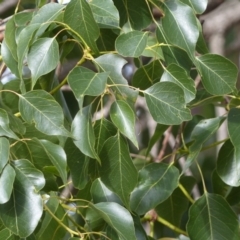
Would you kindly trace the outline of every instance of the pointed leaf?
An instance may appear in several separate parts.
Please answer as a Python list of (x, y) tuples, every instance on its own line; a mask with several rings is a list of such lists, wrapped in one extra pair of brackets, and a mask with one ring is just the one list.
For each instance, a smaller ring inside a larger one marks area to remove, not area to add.
[(141, 55), (145, 48), (147, 44), (147, 38), (148, 40), (147, 32), (136, 31), (132, 31), (130, 32), (121, 34), (116, 40), (115, 45), (116, 43), (116, 49), (120, 55), (124, 56), (125, 57), (138, 57)]
[(180, 1), (190, 6), (194, 10), (196, 14), (201, 14), (206, 10), (208, 2), (208, 0), (204, 0), (200, 1), (196, 0), (182, 0)]
[(113, 1), (111, 0), (93, 0), (89, 2), (89, 4), (90, 6), (95, 20), (98, 24), (100, 28), (111, 28), (111, 29), (115, 28), (119, 28), (119, 14), (117, 9), (113, 3)]
[(214, 239), (223, 240), (227, 239), (238, 240), (239, 238), (239, 234), (238, 221), (237, 217), (233, 211), (223, 197), (218, 195), (206, 193), (200, 198), (191, 206), (189, 214), (189, 220), (187, 225), (187, 229), (189, 236), (191, 240), (204, 240), (209, 239), (213, 240)]
[(234, 91), (235, 91), (238, 72), (237, 68), (232, 62), (225, 58), (219, 55), (211, 54), (207, 54), (197, 58), (197, 64), (196, 66), (201, 75), (203, 84), (206, 90), (210, 93), (214, 95), (222, 95), (230, 93)]
[(178, 185), (179, 172), (177, 168), (171, 165), (171, 166), (161, 163), (153, 163), (148, 165), (139, 171), (138, 186), (132, 191), (131, 196), (130, 205), (132, 210), (140, 215), (144, 214), (148, 211), (155, 207), (160, 203), (167, 199)]
[(119, 131), (133, 142), (136, 147), (138, 147), (138, 144), (135, 132), (135, 114), (132, 109), (125, 101), (119, 100), (120, 101), (115, 101), (112, 105), (110, 111), (110, 117), (115, 126), (119, 129)]
[(191, 115), (190, 111), (186, 106), (184, 96), (184, 92), (177, 84), (169, 82), (161, 82), (155, 84), (151, 87), (144, 91), (144, 94), (146, 99), (147, 105), (152, 116), (155, 121), (161, 124), (172, 125), (177, 125), (183, 122), (191, 119)]
[(91, 206), (117, 233), (119, 237), (123, 240), (127, 240), (131, 239), (132, 240), (136, 240), (134, 226), (132, 217), (128, 211), (123, 207), (116, 203), (110, 202), (104, 202), (92, 205)]
[(137, 172), (133, 164), (131, 157), (130, 158), (128, 147), (124, 139), (118, 133), (117, 135), (108, 139), (105, 143), (100, 154), (100, 159), (101, 157), (102, 164), (100, 168), (100, 174), (101, 180), (106, 186), (120, 197), (124, 204), (128, 207), (129, 205), (129, 196), (131, 191), (133, 190), (137, 183)]
[(45, 183), (45, 179), (43, 173), (37, 169), (35, 167), (30, 161), (23, 159), (21, 160), (17, 160), (13, 161), (14, 167), (15, 168), (17, 168), (32, 184), (35, 188), (35, 192), (38, 192), (44, 187)]
[(43, 209), (43, 204), (41, 196), (35, 192), (35, 188), (25, 175), (23, 174), (17, 168), (15, 169), (16, 175), (15, 181), (13, 187), (13, 192), (9, 201), (4, 204), (0, 204), (0, 216), (4, 225), (9, 229), (15, 234), (23, 238), (28, 236), (35, 230), (42, 215)]
[(179, 66), (175, 64), (170, 64), (165, 70), (160, 80), (162, 82), (171, 82), (175, 83), (180, 87), (182, 88), (184, 92), (185, 102), (188, 103), (195, 98), (196, 91), (194, 82), (187, 73), (184, 69)]
[(58, 44), (55, 38), (41, 38), (37, 40), (31, 45), (30, 50), (27, 57), (28, 65), (31, 71), (32, 79), (32, 90), (35, 85), (39, 77), (46, 74), (50, 72), (57, 67), (59, 60), (59, 53)]
[(0, 175), (2, 171), (5, 166), (8, 162), (9, 158), (9, 154), (10, 146), (9, 142), (6, 138), (2, 137), (0, 139), (0, 154), (1, 152), (0, 157)]
[(72, 123), (72, 133), (74, 140), (74, 144), (79, 148), (82, 153), (92, 158), (97, 159), (100, 163), (100, 160), (94, 148), (95, 142), (95, 137), (91, 119), (91, 108), (92, 107), (89, 106), (85, 107), (77, 113)]
[(23, 119), (30, 124), (30, 123), (34, 122), (38, 130), (48, 135), (59, 135), (68, 136), (70, 135), (63, 125), (64, 118), (62, 110), (60, 106), (50, 94), (42, 90), (36, 90), (25, 93), (27, 94), (20, 95), (19, 106), (19, 110)]
[(71, 0), (71, 1), (67, 6), (64, 15), (64, 22), (70, 26), (73, 30), (77, 32), (90, 48), (93, 52), (97, 53), (98, 51), (95, 41), (98, 38), (99, 34), (99, 29), (97, 24), (94, 19), (91, 9), (87, 1), (77, 0)]
[(6, 166), (1, 173), (0, 178), (0, 204), (3, 204), (9, 201), (13, 188), (13, 183), (15, 179), (15, 174), (16, 176), (14, 169), (10, 166), (12, 165), (7, 164)]

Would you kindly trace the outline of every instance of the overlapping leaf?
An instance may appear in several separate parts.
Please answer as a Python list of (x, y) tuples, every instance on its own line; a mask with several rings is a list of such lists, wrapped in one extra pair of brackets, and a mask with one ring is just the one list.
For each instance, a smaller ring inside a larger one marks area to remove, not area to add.
[(0, 174), (7, 163), (9, 159), (9, 154), (10, 146), (9, 142), (6, 138), (0, 137), (0, 154), (1, 152), (0, 157)]
[(194, 10), (196, 14), (201, 14), (206, 10), (208, 2), (207, 0), (197, 1), (199, 0), (179, 0), (182, 2), (190, 6)]

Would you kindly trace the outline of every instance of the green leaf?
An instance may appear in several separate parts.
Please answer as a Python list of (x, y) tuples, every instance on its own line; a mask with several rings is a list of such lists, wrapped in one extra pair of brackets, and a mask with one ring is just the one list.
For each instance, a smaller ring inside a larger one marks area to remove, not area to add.
[(64, 128), (63, 124), (64, 118), (62, 110), (60, 106), (50, 94), (42, 90), (34, 90), (18, 96), (20, 97), (19, 104), (19, 109), (21, 116), (26, 122), (30, 124), (30, 123), (34, 122), (37, 129), (42, 132), (48, 135), (57, 135), (68, 136), (71, 134)]
[(161, 82), (155, 84), (151, 87), (144, 91), (144, 93), (149, 110), (153, 118), (157, 123), (169, 125), (177, 125), (183, 122), (191, 119), (191, 115), (190, 110), (186, 107), (183, 90), (177, 84), (169, 82)]
[(133, 211), (140, 215), (144, 214), (148, 211), (155, 207), (162, 202), (167, 199), (178, 185), (179, 172), (177, 168), (171, 165), (170, 166), (163, 163), (152, 163), (143, 168), (139, 172), (138, 184), (131, 194), (130, 206)]
[(9, 122), (10, 128), (16, 133), (21, 134), (19, 135), (24, 135), (26, 133), (26, 129), (25, 125), (24, 125), (22, 120), (14, 115), (8, 112)]
[(32, 90), (35, 85), (39, 77), (46, 74), (50, 72), (57, 67), (59, 60), (59, 53), (58, 44), (55, 38), (41, 38), (37, 40), (31, 45), (30, 50), (27, 57), (28, 65), (31, 71), (32, 79)]
[(12, 161), (15, 169), (17, 168), (32, 184), (35, 188), (35, 192), (38, 192), (44, 187), (45, 183), (45, 179), (43, 173), (37, 169), (35, 167), (30, 161), (23, 159), (19, 160)]
[(196, 14), (201, 14), (206, 10), (208, 2), (208, 0), (204, 0), (200, 1), (196, 0), (179, 0), (182, 2), (188, 5), (194, 10)]
[(108, 139), (105, 143), (100, 154), (102, 164), (99, 170), (100, 172), (101, 181), (111, 190), (119, 196), (123, 202), (128, 208), (129, 205), (129, 196), (131, 191), (133, 190), (137, 183), (137, 172), (134, 166), (131, 158), (129, 154), (129, 150), (125, 140), (118, 133), (117, 135)]
[(100, 160), (94, 148), (95, 144), (95, 137), (91, 119), (91, 106), (86, 106), (88, 107), (85, 107), (77, 113), (72, 123), (72, 133), (74, 140), (74, 144), (79, 148), (81, 152), (89, 157), (96, 159), (100, 162)]
[(225, 198), (227, 196), (230, 189), (230, 186), (229, 186), (224, 182), (223, 181), (220, 177), (217, 171), (217, 169), (215, 169), (212, 173), (212, 179), (211, 177), (212, 183), (213, 193), (218, 194), (224, 197)]
[[(165, 14), (162, 20), (162, 24), (164, 32), (166, 36), (170, 43), (179, 47), (183, 49), (188, 53), (190, 57), (194, 57), (195, 53), (195, 49), (199, 34), (199, 32), (195, 15), (193, 13), (192, 9), (188, 6), (178, 1), (170, 0), (160, 4), (162, 7)], [(190, 24), (186, 24), (187, 21)]]
[(208, 92), (214, 95), (222, 95), (230, 93), (234, 91), (235, 91), (238, 72), (237, 68), (232, 62), (225, 58), (219, 55), (211, 54), (207, 54), (196, 58), (198, 59), (197, 60), (197, 64), (196, 66), (202, 78), (202, 81), (205, 88)]
[(146, 28), (151, 22), (152, 18), (150, 13), (148, 9), (148, 6), (144, 0), (137, 0), (139, 1), (131, 0), (126, 1), (122, 0), (113, 0), (115, 5), (118, 9), (120, 16), (120, 25), (122, 26), (127, 22), (129, 22), (132, 28), (138, 30), (140, 30)]
[(196, 48), (196, 51), (201, 54), (208, 54), (209, 52), (209, 50), (204, 37), (202, 29), (202, 26), (199, 20), (197, 18), (197, 22), (199, 30), (199, 35)]
[(10, 166), (12, 165), (7, 164), (1, 173), (0, 178), (0, 204), (3, 204), (9, 201), (13, 188), (13, 183), (15, 179), (15, 174), (16, 176), (14, 169)]
[(94, 19), (93, 14), (89, 5), (87, 1), (77, 0), (71, 0), (71, 1), (67, 6), (64, 15), (64, 22), (69, 25), (70, 28), (77, 32), (82, 39), (81, 40), (85, 42), (90, 48), (93, 52), (97, 53), (98, 51), (95, 41), (98, 38), (99, 34), (99, 29), (97, 24)]
[(17, 139), (19, 139), (17, 135), (10, 129), (9, 124), (9, 119), (7, 113), (4, 109), (0, 109), (0, 136), (5, 136), (11, 138), (19, 140)]
[(97, 40), (97, 44), (99, 51), (103, 51), (101, 52), (108, 51), (115, 51), (115, 42), (118, 35), (115, 33), (110, 29), (101, 29), (99, 38)]
[(110, 117), (115, 126), (116, 126), (121, 133), (131, 140), (136, 147), (138, 147), (138, 144), (135, 132), (135, 114), (131, 107), (127, 104), (127, 102), (120, 100), (116, 101), (111, 105), (110, 113)]
[(147, 65), (141, 66), (134, 74), (132, 81), (133, 86), (142, 90), (144, 90), (152, 86), (154, 83), (159, 82), (160, 79), (163, 73), (163, 68), (161, 62), (158, 60), (154, 60), (156, 61), (152, 61)]
[(8, 240), (13, 240), (14, 239), (12, 235), (10, 230), (6, 228), (0, 231), (0, 236), (3, 238), (1, 239)]
[(43, 209), (43, 202), (41, 196), (35, 192), (35, 188), (26, 176), (17, 168), (15, 169), (16, 175), (15, 181), (13, 187), (13, 192), (9, 201), (4, 204), (0, 204), (0, 216), (4, 225), (9, 229), (15, 234), (23, 238), (29, 236), (35, 229), (42, 215)]
[(101, 73), (96, 73), (92, 71), (89, 69), (82, 67), (75, 67), (70, 73), (68, 76), (68, 82), (77, 100), (78, 100), (80, 109), (81, 109), (84, 96), (87, 95), (93, 96), (97, 96), (101, 95), (104, 91), (106, 87), (107, 79), (109, 74), (105, 72)]
[(9, 158), (9, 154), (10, 146), (9, 142), (6, 138), (2, 137), (0, 137), (0, 154), (1, 152), (0, 157), (0, 175), (2, 171), (5, 166), (8, 162)]
[(119, 237), (123, 240), (127, 240), (131, 239), (132, 240), (136, 240), (134, 226), (132, 217), (128, 211), (123, 207), (116, 203), (110, 202), (104, 202), (96, 204), (90, 206), (116, 231)]
[(117, 9), (113, 3), (113, 1), (111, 0), (93, 0), (89, 2), (94, 18), (96, 22), (99, 26), (101, 28), (107, 28), (114, 29), (114, 28), (118, 29), (119, 27), (119, 14)]
[(162, 82), (172, 82), (176, 84), (183, 89), (184, 92), (185, 102), (188, 103), (195, 98), (196, 91), (194, 82), (183, 68), (175, 64), (170, 64), (165, 70), (160, 80)]
[(214, 239), (223, 240), (227, 239), (238, 240), (239, 238), (238, 220), (236, 215), (227, 203), (222, 196), (217, 195), (213, 194), (206, 193), (201, 197), (191, 206), (189, 214), (189, 220), (187, 225), (187, 229), (189, 236), (191, 240), (199, 240)]
[(132, 31), (130, 32), (121, 34), (116, 40), (115, 45), (116, 45), (116, 49), (120, 55), (124, 56), (125, 57), (138, 57), (141, 55), (145, 48), (147, 44), (147, 38), (148, 40), (147, 32), (136, 31)]
[(132, 215), (134, 221), (135, 233), (137, 240), (146, 240), (148, 239), (147, 236), (146, 232), (141, 221), (140, 217), (137, 215)]
[(233, 108), (229, 111), (227, 120), (228, 122), (228, 130), (229, 136), (231, 140), (231, 141), (236, 148), (240, 148), (240, 137), (238, 133), (239, 130), (238, 130), (240, 126), (239, 127), (240, 115), (240, 109), (238, 108)]
[(164, 58), (162, 50), (159, 42), (158, 41), (156, 36), (155, 35), (153, 36), (154, 35), (150, 35), (148, 36), (147, 45), (145, 49), (142, 54), (142, 56), (149, 57), (153, 57), (155, 59), (160, 59), (164, 60)]

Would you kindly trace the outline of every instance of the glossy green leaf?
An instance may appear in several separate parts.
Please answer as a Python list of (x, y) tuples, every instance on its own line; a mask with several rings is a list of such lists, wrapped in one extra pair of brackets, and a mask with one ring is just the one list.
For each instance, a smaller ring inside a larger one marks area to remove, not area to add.
[(204, 0), (200, 1), (196, 0), (179, 0), (182, 2), (188, 5), (194, 10), (196, 14), (201, 14), (206, 10), (208, 2), (208, 0)]
[(35, 229), (42, 215), (43, 209), (43, 204), (41, 196), (35, 192), (35, 188), (25, 175), (20, 171), (16, 168), (15, 170), (16, 176), (13, 187), (13, 192), (9, 201), (4, 204), (0, 204), (0, 216), (4, 225), (9, 229), (15, 234), (23, 238), (29, 236)]
[(197, 64), (196, 66), (202, 78), (202, 81), (205, 88), (208, 92), (214, 95), (221, 95), (233, 92), (236, 88), (236, 84), (238, 72), (237, 67), (229, 60), (219, 55), (211, 54), (207, 54), (196, 58), (198, 59), (197, 60)]
[(0, 136), (4, 136), (15, 139), (19, 139), (17, 135), (10, 129), (9, 124), (9, 119), (7, 113), (4, 109), (0, 109)]
[(6, 138), (2, 137), (0, 137), (0, 154), (1, 152), (0, 157), (0, 175), (2, 171), (5, 166), (8, 162), (9, 158), (10, 146), (9, 142)]
[(238, 108), (233, 108), (229, 111), (227, 120), (228, 124), (228, 130), (229, 136), (231, 140), (231, 141), (236, 148), (240, 148), (240, 137), (238, 133), (238, 131), (239, 127), (240, 127), (238, 123), (239, 123), (240, 119), (240, 109)]
[(34, 122), (37, 129), (42, 132), (48, 135), (59, 135), (68, 136), (70, 135), (66, 129), (64, 128), (63, 123), (64, 118), (62, 110), (59, 105), (50, 94), (42, 90), (35, 90), (25, 93), (27, 94), (20, 95), (19, 106), (19, 110), (23, 119), (30, 124), (30, 123)]
[(183, 122), (191, 119), (191, 115), (190, 110), (186, 107), (183, 90), (177, 84), (169, 82), (161, 82), (155, 84), (151, 87), (144, 91), (144, 93), (149, 110), (154, 120), (158, 123), (162, 124), (171, 125), (169, 124), (177, 125)]
[(23, 159), (19, 160), (17, 160), (13, 161), (14, 168), (16, 169), (16, 168), (30, 181), (35, 188), (35, 192), (38, 192), (44, 187), (45, 183), (45, 179), (43, 173), (37, 169), (35, 167), (30, 161)]
[(97, 47), (95, 42), (99, 35), (99, 28), (93, 16), (93, 14), (89, 5), (87, 1), (77, 0), (71, 0), (71, 1), (67, 6), (64, 15), (64, 22), (72, 29), (77, 32), (82, 39), (81, 40), (85, 42), (90, 48), (93, 52), (97, 53), (98, 51)]
[(125, 57), (138, 57), (141, 55), (145, 48), (147, 44), (147, 38), (148, 40), (147, 32), (136, 31), (132, 31), (130, 32), (121, 34), (116, 40), (115, 44), (116, 46), (116, 50), (117, 50), (119, 54)]
[[(161, 4), (162, 7), (165, 14), (162, 20), (162, 24), (164, 32), (166, 36), (170, 43), (179, 47), (183, 49), (188, 53), (190, 57), (194, 57), (195, 49), (199, 34), (196, 18), (191, 8), (188, 6), (178, 1), (177, 2), (173, 0), (169, 0)], [(190, 24), (186, 24), (187, 21)]]
[(183, 89), (184, 93), (185, 102), (188, 103), (195, 98), (196, 91), (194, 82), (187, 73), (184, 69), (179, 66), (175, 64), (170, 64), (165, 70), (160, 80), (162, 82), (172, 82), (176, 84)]
[(15, 179), (15, 174), (16, 176), (14, 169), (10, 166), (12, 165), (7, 164), (1, 173), (0, 178), (0, 204), (3, 204), (9, 201), (13, 188), (13, 183)]
[(136, 240), (134, 226), (132, 217), (128, 211), (123, 207), (116, 203), (110, 202), (104, 202), (92, 205), (91, 206), (117, 233), (119, 237), (123, 240), (127, 240), (131, 239), (132, 240)]
[(82, 105), (82, 102), (85, 95), (96, 96), (102, 95), (101, 94), (105, 91), (108, 75), (109, 74), (105, 72), (101, 73), (96, 73), (92, 71), (89, 69), (82, 67), (77, 67), (72, 70), (68, 76), (68, 82), (75, 96), (79, 103), (81, 109)]
[(93, 0), (89, 2), (94, 18), (96, 22), (99, 26), (101, 28), (109, 28), (113, 29), (115, 28), (119, 28), (119, 15), (118, 11), (113, 3), (113, 1), (111, 0)]
[(191, 206), (189, 214), (189, 220), (187, 226), (187, 231), (191, 240), (204, 240), (209, 239), (213, 240), (214, 239), (223, 240), (227, 239), (238, 240), (239, 238), (239, 233), (238, 222), (237, 217), (233, 211), (224, 199), (224, 198), (218, 195), (206, 193), (201, 197)]
[(95, 204), (101, 202), (114, 202), (119, 204), (122, 205), (122, 202), (118, 196), (107, 188), (102, 181), (98, 178), (92, 183), (91, 189), (91, 193), (93, 200), (93, 201)]
[(135, 131), (135, 114), (131, 107), (124, 101), (120, 100), (118, 100), (113, 103), (110, 110), (110, 117), (115, 126), (117, 127), (119, 131), (133, 142), (136, 147), (138, 147), (138, 144)]
[(124, 204), (128, 207), (129, 205), (129, 196), (131, 191), (133, 190), (137, 183), (137, 172), (134, 166), (131, 158), (129, 154), (129, 150), (126, 142), (120, 134), (117, 135), (108, 139), (105, 143), (100, 154), (101, 161), (102, 163), (100, 169), (100, 174), (101, 180), (106, 186), (120, 197)]
[(160, 61), (159, 60), (155, 60), (146, 65), (142, 66), (134, 73), (132, 81), (133, 86), (142, 90), (144, 90), (152, 86), (154, 83), (159, 82), (163, 72), (164, 71)]
[(85, 107), (77, 113), (72, 123), (72, 133), (74, 140), (74, 144), (79, 148), (82, 153), (92, 158), (97, 159), (100, 163), (100, 160), (94, 148), (95, 144), (95, 137), (91, 119), (91, 108), (92, 107), (89, 106)]
[[(163, 163), (153, 163), (148, 165), (139, 171), (138, 185), (135, 188), (131, 194), (130, 206), (132, 210), (140, 215), (144, 214), (148, 211), (155, 207), (162, 202), (167, 199), (178, 185), (179, 172), (176, 167), (167, 165)], [(151, 199), (151, 201), (148, 200)]]
[(31, 69), (32, 83), (32, 90), (40, 76), (44, 75), (50, 72), (57, 67), (59, 60), (59, 53), (58, 44), (55, 38), (41, 38), (37, 40), (31, 45), (27, 58), (28, 63), (28, 67)]

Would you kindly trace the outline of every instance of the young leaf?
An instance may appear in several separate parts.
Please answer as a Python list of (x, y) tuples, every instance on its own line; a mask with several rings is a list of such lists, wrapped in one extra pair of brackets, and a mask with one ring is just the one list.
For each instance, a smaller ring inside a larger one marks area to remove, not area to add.
[(191, 240), (199, 240), (214, 239), (223, 240), (227, 239), (238, 240), (239, 238), (239, 234), (238, 221), (237, 217), (233, 211), (223, 197), (218, 195), (206, 193), (201, 197), (191, 206), (189, 214), (189, 220), (187, 225), (187, 229), (189, 236)]
[(123, 207), (116, 203), (110, 202), (101, 202), (103, 203), (98, 203), (90, 206), (116, 231), (120, 239), (125, 240), (129, 240), (129, 239), (133, 240), (137, 240), (135, 234), (134, 226), (132, 217), (128, 211)]
[(136, 147), (138, 147), (138, 144), (135, 132), (135, 114), (132, 109), (125, 101), (119, 100), (120, 101), (115, 101), (112, 105), (110, 111), (110, 117), (115, 126), (118, 128), (121, 133), (131, 140)]
[(148, 40), (147, 32), (136, 31), (132, 31), (130, 32), (121, 34), (116, 40), (115, 45), (116, 43), (116, 49), (120, 55), (121, 55), (125, 57), (138, 57), (141, 55), (145, 48), (147, 44), (147, 38)]
[[(169, 166), (165, 164), (161, 163), (153, 163), (148, 165), (139, 171), (138, 185), (135, 188), (131, 194), (130, 203), (131, 209), (139, 215), (145, 214), (148, 211), (155, 207), (160, 203), (167, 199), (178, 185), (179, 172), (177, 168), (173, 166)], [(151, 201), (148, 200), (151, 199)]]
[(114, 29), (114, 28), (118, 29), (119, 27), (119, 14), (117, 9), (113, 3), (113, 1), (111, 0), (93, 0), (89, 2), (94, 18), (96, 22), (99, 26), (101, 28), (107, 28)]
[(0, 157), (0, 175), (2, 171), (5, 166), (8, 162), (9, 158), (9, 154), (10, 146), (9, 142), (6, 138), (2, 137), (0, 137), (0, 154), (1, 152)]
[(93, 52), (97, 53), (98, 51), (97, 47), (95, 42), (99, 35), (99, 29), (97, 24), (94, 19), (91, 9), (87, 1), (77, 0), (71, 0), (71, 1), (67, 6), (64, 15), (64, 22), (69, 25), (70, 28), (77, 32), (90, 48)]
[(125, 140), (118, 133), (117, 135), (108, 139), (105, 143), (100, 154), (102, 164), (100, 168), (100, 174), (101, 180), (106, 186), (120, 197), (124, 204), (128, 207), (129, 205), (129, 196), (131, 191), (133, 190), (137, 183), (137, 172), (133, 164), (131, 157), (130, 158), (128, 147)]
[(161, 82), (155, 84), (151, 87), (144, 91), (144, 94), (146, 99), (147, 105), (152, 116), (155, 121), (161, 124), (170, 125), (177, 125), (183, 122), (191, 119), (191, 115), (190, 111), (186, 106), (183, 90), (177, 84), (169, 82)]
[(64, 118), (62, 110), (60, 106), (50, 94), (42, 90), (34, 90), (18, 96), (20, 97), (19, 104), (19, 110), (23, 119), (30, 124), (34, 122), (37, 129), (42, 132), (48, 135), (57, 135), (68, 136), (71, 134), (63, 127), (63, 122)]
[(196, 66), (202, 78), (202, 81), (205, 88), (208, 92), (214, 95), (222, 95), (230, 93), (234, 91), (235, 91), (238, 72), (237, 67), (229, 60), (219, 55), (211, 54), (207, 54), (196, 58), (197, 62)]
[(39, 77), (46, 74), (50, 72), (57, 67), (57, 65), (59, 61), (59, 53), (58, 44), (55, 38), (41, 38), (37, 40), (31, 45), (30, 50), (27, 57), (28, 65), (31, 71), (32, 79), (32, 90), (35, 85)]

